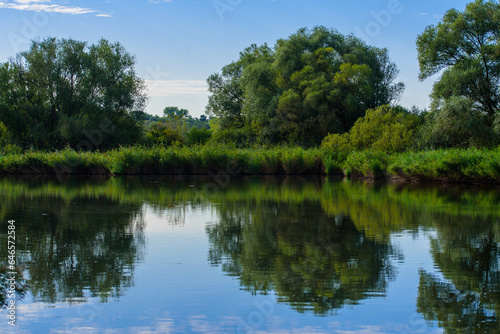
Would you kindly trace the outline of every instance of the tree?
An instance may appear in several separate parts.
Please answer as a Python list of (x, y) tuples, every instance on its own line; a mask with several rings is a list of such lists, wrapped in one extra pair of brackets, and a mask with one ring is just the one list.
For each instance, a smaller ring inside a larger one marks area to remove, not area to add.
[(497, 116), (500, 104), (500, 4), (492, 1), (477, 0), (468, 4), (463, 12), (453, 9), (446, 12), (441, 22), (437, 25), (428, 26), (422, 34), (418, 36), (417, 41), (418, 56), (420, 68), (419, 78), (423, 80), (442, 71), (442, 75), (434, 85), (432, 96), (434, 108), (438, 109), (443, 102), (453, 96), (459, 96), (471, 99), (474, 103), (474, 107), (480, 111), (486, 124), (492, 126)]
[(343, 133), (350, 129), (358, 117), (362, 117), (367, 109), (394, 102), (400, 95), (404, 87), (402, 83), (392, 84), (398, 73), (394, 64), (389, 61), (387, 50), (369, 46), (354, 36), (345, 36), (333, 30), (322, 27), (316, 27), (311, 30), (301, 29), (287, 39), (279, 39), (271, 50), (266, 44), (259, 46), (253, 45), (242, 52), (239, 59), (223, 68), (222, 74), (214, 74), (208, 80), (211, 95), (206, 113), (220, 118), (220, 129), (243, 129), (257, 141), (274, 143), (291, 142), (308, 145), (317, 145), (327, 133)]
[[(17, 144), (26, 148), (31, 147), (43, 149), (54, 148), (61, 148), (68, 145), (80, 149), (94, 149), (114, 147), (134, 143), (140, 135), (140, 129), (133, 113), (144, 109), (146, 100), (144, 81), (137, 77), (134, 68), (134, 58), (118, 43), (113, 44), (103, 39), (94, 45), (74, 40), (49, 38), (39, 42), (33, 42), (29, 50), (18, 54), (16, 58), (0, 66), (0, 120), (6, 127)], [(83, 141), (92, 145), (82, 145)], [(98, 130), (100, 135), (94, 135)], [(106, 130), (102, 125), (107, 124)]]
[(163, 112), (166, 117), (173, 118), (184, 118), (188, 116), (189, 115), (189, 111), (186, 109), (180, 109), (177, 107), (165, 107), (163, 111)]

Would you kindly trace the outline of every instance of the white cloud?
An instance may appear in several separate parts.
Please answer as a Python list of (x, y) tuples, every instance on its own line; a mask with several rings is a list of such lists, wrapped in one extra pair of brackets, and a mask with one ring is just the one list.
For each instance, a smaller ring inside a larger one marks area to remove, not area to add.
[(164, 97), (168, 96), (181, 95), (208, 95), (208, 89), (206, 81), (194, 80), (145, 80), (149, 90), (149, 96)]
[(97, 11), (89, 8), (67, 6), (65, 5), (54, 4), (49, 0), (13, 0), (15, 1), (0, 2), (0, 8), (9, 9), (19, 10), (24, 11), (47, 12), (51, 12), (58, 13), (76, 15), (87, 14), (96, 12)]

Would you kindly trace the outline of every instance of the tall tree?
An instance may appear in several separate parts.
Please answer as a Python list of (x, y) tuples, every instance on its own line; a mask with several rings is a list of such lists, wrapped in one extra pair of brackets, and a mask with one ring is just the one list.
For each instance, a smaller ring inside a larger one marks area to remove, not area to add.
[(453, 96), (460, 96), (470, 99), (475, 103), (475, 107), (484, 115), (486, 124), (492, 125), (500, 107), (500, 4), (494, 1), (476, 0), (466, 6), (464, 12), (453, 9), (447, 11), (439, 24), (428, 26), (422, 34), (418, 36), (417, 41), (418, 56), (420, 68), (419, 78), (423, 80), (442, 71), (441, 77), (434, 85), (433, 91), (431, 96), (435, 107), (439, 108), (443, 102)]
[(333, 30), (322, 27), (316, 27), (311, 30), (301, 29), (287, 39), (279, 39), (272, 50), (266, 45), (259, 47), (253, 45), (240, 54), (240, 59), (223, 68), (222, 75), (214, 74), (208, 80), (211, 95), (207, 111), (221, 118), (221, 128), (246, 128), (253, 132), (262, 140), (269, 142), (292, 141), (304, 144), (318, 144), (328, 132), (347, 132), (357, 119), (362, 116), (367, 109), (394, 102), (400, 95), (404, 87), (402, 83), (393, 83), (398, 73), (394, 64), (388, 60), (387, 50), (369, 46), (354, 36), (345, 36)]
[(132, 112), (144, 109), (146, 99), (143, 80), (137, 77), (134, 69), (135, 59), (118, 43), (113, 44), (103, 39), (92, 45), (70, 39), (61, 39), (49, 38), (40, 42), (33, 42), (29, 50), (18, 54), (16, 58), (2, 65), (0, 71), (0, 120), (8, 129), (19, 145), (24, 147), (47, 148), (60, 148), (67, 145), (79, 148), (92, 149), (112, 147), (121, 144), (129, 144), (138, 138), (140, 131)]

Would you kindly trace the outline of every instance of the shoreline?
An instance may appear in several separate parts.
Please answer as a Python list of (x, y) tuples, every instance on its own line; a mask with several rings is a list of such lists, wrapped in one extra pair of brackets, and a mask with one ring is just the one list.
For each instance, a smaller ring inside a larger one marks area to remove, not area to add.
[(288, 176), (295, 175), (329, 176), (356, 180), (382, 180), (399, 183), (428, 183), (451, 184), (455, 183), (474, 184), (500, 184), (500, 149), (450, 149), (429, 151), (407, 152), (390, 154), (374, 151), (333, 152), (315, 148), (309, 149), (298, 148), (238, 149), (227, 147), (196, 146), (189, 148), (156, 147), (152, 148), (133, 147), (104, 152), (76, 152), (70, 149), (54, 152), (43, 152), (29, 151), (25, 153), (0, 156), (0, 175), (54, 175), (60, 178), (68, 175), (103, 176), (111, 176), (134, 175), (138, 176), (157, 175), (182, 175), (186, 176), (203, 175), (207, 176), (264, 175)]

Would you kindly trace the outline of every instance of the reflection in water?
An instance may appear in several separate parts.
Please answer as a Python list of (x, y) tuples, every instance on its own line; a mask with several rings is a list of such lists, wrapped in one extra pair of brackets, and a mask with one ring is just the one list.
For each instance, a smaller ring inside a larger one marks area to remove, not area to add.
[(7, 266), (0, 264), (0, 309), (8, 307), (10, 303), (14, 303), (17, 301), (21, 300), (27, 295), (28, 287), (24, 278), (21, 269), (18, 267), (14, 267), (12, 271), (11, 268), (7, 263)]
[(367, 238), (365, 234), (357, 229), (350, 218), (342, 215), (330, 216), (323, 211), (320, 203), (314, 202), (295, 205), (273, 202), (261, 202), (258, 206), (252, 207), (237, 205), (221, 206), (219, 210), (220, 220), (207, 228), (211, 245), (209, 259), (212, 265), (220, 265), (228, 275), (239, 277), (242, 286), (253, 293), (267, 293), (274, 289), (280, 302), (288, 303), (301, 313), (310, 310), (317, 314), (324, 314), (347, 305), (357, 304), (360, 300), (370, 297), (384, 295), (388, 280), (394, 278), (394, 270), (389, 261), (389, 256), (395, 253), (392, 246)]
[[(49, 179), (24, 179), (0, 178), (0, 220), (16, 219), (18, 263), (26, 265), (25, 275), (30, 281), (29, 288), (36, 301), (78, 303), (96, 297), (103, 301), (122, 296), (125, 290), (133, 285), (136, 264), (144, 258), (144, 204), (159, 217), (181, 227), (187, 224), (186, 212), (190, 209), (210, 210), (216, 221), (206, 227), (210, 247), (208, 256), (210, 264), (220, 267), (225, 274), (237, 277), (242, 288), (254, 294), (275, 294), (278, 301), (290, 305), (297, 311), (326, 315), (348, 305), (360, 304), (364, 299), (384, 296), (391, 280), (396, 277), (395, 259), (402, 260), (402, 253), (391, 243), (395, 234), (421, 235), (422, 231), (432, 231), (431, 252), (437, 272), (420, 270), (417, 307), (426, 320), (437, 323), (449, 333), (460, 332), (481, 333), (498, 331), (500, 304), (500, 219), (500, 190), (459, 187), (426, 187), (326, 181), (320, 178), (232, 178), (228, 185), (217, 187), (206, 187), (213, 179), (200, 177), (150, 178), (87, 179), (68, 178), (64, 183)], [(1, 242), (0, 258), (7, 258), (6, 242)]]
[(439, 325), (444, 328), (446, 333), (454, 333), (458, 331), (465, 331), (469, 333), (498, 333), (500, 329), (499, 323), (500, 307), (500, 244), (492, 222), (479, 219), (465, 219), (458, 221), (449, 219), (449, 217), (442, 217), (436, 225), (438, 236), (432, 240), (431, 251), (436, 265), (442, 273), (442, 278), (423, 271), (420, 274), (419, 297), (417, 302), (419, 310), (427, 320), (438, 321)]
[[(140, 204), (130, 205), (121, 205), (115, 201), (97, 197), (92, 198), (76, 197), (68, 201), (56, 196), (47, 196), (35, 198), (23, 196), (15, 198), (10, 198), (6, 204), (2, 206), (2, 217), (16, 217), (16, 225), (18, 262), (23, 263), (27, 268), (26, 272), (29, 278), (29, 289), (35, 301), (55, 303), (63, 301), (73, 303), (85, 302), (89, 297), (97, 297), (102, 301), (106, 301), (110, 298), (119, 298), (123, 293), (123, 289), (133, 286), (134, 265), (143, 258), (144, 240), (142, 232), (144, 225)], [(2, 257), (6, 250), (2, 247)]]

